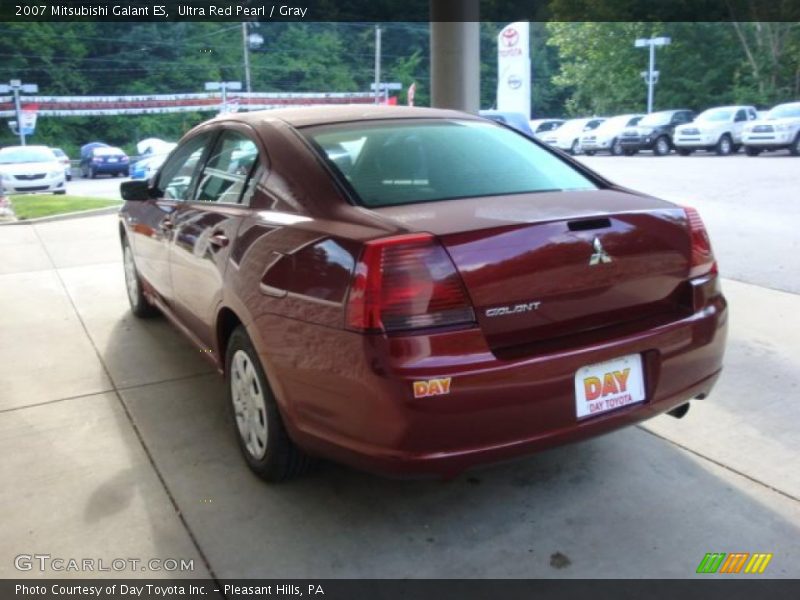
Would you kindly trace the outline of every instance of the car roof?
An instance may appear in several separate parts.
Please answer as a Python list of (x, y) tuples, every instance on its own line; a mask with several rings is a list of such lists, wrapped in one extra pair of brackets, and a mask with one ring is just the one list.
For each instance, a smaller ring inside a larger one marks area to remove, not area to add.
[(755, 108), (751, 105), (727, 105), (721, 106), (710, 107), (704, 110), (703, 112), (710, 110), (735, 109), (744, 109)]
[(389, 119), (411, 119), (418, 118), (460, 119), (479, 120), (478, 116), (454, 110), (414, 107), (351, 104), (345, 105), (278, 109), (228, 114), (212, 120), (238, 121), (254, 126), (266, 120), (278, 119), (286, 122), (295, 127), (302, 127), (347, 122)]

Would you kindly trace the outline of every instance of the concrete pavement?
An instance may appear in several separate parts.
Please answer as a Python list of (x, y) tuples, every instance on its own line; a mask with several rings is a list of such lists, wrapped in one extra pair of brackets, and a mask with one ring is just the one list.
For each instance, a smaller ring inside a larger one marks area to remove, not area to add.
[[(165, 557), (192, 559), (196, 570), (182, 576), (259, 577), (691, 577), (706, 551), (774, 552), (767, 576), (800, 577), (800, 475), (795, 467), (800, 439), (796, 430), (800, 296), (725, 280), (732, 315), (727, 367), (714, 394), (679, 421), (666, 416), (608, 436), (465, 474), (452, 482), (387, 480), (326, 463), (303, 480), (271, 487), (252, 477), (240, 458), (226, 414), (223, 383), (197, 351), (163, 320), (140, 321), (130, 315), (125, 294), (114, 216), (99, 216), (60, 222), (0, 228), (0, 455), (0, 510), (4, 534), (0, 539), (0, 577), (41, 576), (38, 572), (18, 573), (13, 564), (14, 555), (35, 552), (74, 558)], [(116, 575), (154, 577), (167, 573), (122, 572)], [(559, 552), (568, 561), (550, 561)]]

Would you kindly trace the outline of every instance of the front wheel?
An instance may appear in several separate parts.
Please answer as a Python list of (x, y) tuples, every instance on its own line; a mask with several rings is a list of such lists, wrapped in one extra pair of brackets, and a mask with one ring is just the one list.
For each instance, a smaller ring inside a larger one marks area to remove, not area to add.
[(150, 303), (145, 296), (143, 290), (140, 277), (136, 268), (133, 253), (127, 240), (123, 238), (123, 261), (127, 294), (132, 313), (139, 318), (149, 318), (158, 315), (158, 309)]
[(671, 148), (669, 140), (666, 136), (660, 136), (656, 141), (653, 151), (655, 155), (659, 156), (663, 156), (669, 154)]
[(761, 150), (757, 148), (749, 146), (745, 146), (745, 152), (747, 156), (753, 157), (758, 156), (761, 152)]
[(226, 369), (229, 399), (238, 443), (248, 465), (255, 474), (268, 482), (278, 482), (299, 476), (309, 468), (312, 460), (294, 444), (286, 432), (281, 414), (262, 367), (257, 353), (243, 326), (238, 326), (232, 334), (226, 352)]
[(623, 154), (624, 150), (621, 143), (618, 139), (614, 139), (611, 146), (610, 150), (611, 154), (615, 156), (619, 156)]
[(800, 133), (798, 133), (789, 149), (792, 156), (800, 156)]
[(723, 134), (715, 147), (715, 151), (717, 155), (722, 156), (726, 156), (731, 154), (733, 146), (732, 140), (728, 134)]

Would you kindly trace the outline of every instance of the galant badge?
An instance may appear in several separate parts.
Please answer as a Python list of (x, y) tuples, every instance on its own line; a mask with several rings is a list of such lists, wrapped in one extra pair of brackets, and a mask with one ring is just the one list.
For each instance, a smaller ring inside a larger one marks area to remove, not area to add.
[(608, 253), (604, 249), (598, 237), (594, 237), (593, 244), (594, 252), (591, 256), (589, 262), (590, 266), (596, 265), (600, 263), (611, 263), (612, 259)]

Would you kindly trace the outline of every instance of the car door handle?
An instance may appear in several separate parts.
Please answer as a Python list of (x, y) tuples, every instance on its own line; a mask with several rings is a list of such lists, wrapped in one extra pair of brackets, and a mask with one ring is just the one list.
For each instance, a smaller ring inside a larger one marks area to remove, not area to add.
[(209, 239), (209, 243), (213, 246), (220, 248), (226, 247), (229, 243), (229, 238), (221, 233), (216, 233), (211, 235)]

